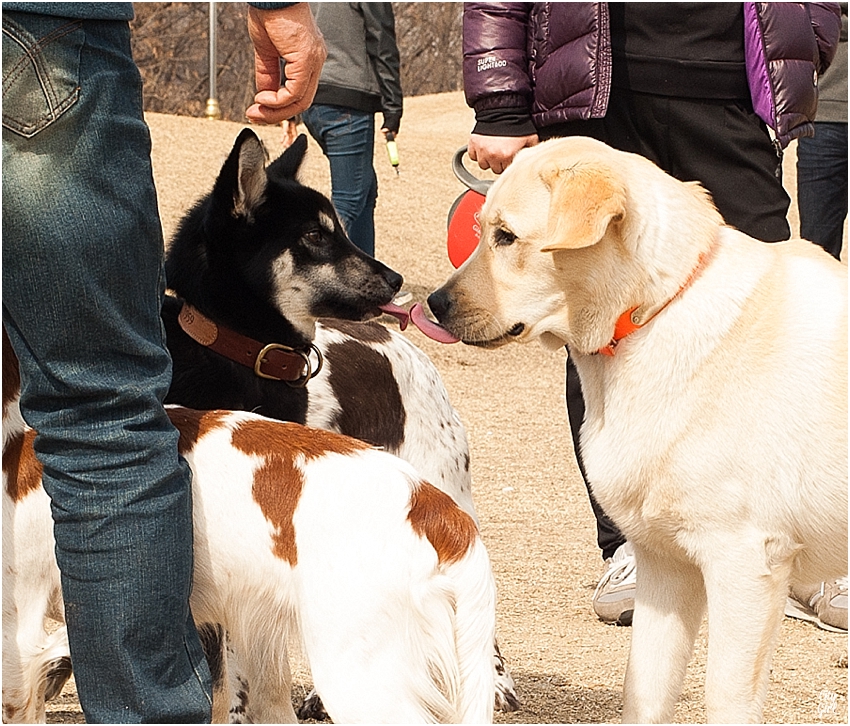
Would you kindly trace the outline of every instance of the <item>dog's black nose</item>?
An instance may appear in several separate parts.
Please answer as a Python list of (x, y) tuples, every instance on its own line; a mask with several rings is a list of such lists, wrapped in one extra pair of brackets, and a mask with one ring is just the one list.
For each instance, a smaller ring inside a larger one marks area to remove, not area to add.
[(452, 300), (445, 288), (441, 288), (428, 296), (427, 301), (430, 308), (437, 320), (442, 322), (452, 306)]
[(388, 267), (384, 273), (384, 277), (388, 285), (394, 292), (398, 292), (401, 288), (403, 283), (403, 276)]

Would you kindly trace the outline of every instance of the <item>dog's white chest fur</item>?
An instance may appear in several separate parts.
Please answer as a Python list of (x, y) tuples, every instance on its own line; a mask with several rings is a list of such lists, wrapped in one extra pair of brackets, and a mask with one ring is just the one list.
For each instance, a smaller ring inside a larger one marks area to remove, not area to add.
[[(813, 530), (813, 522), (793, 522), (784, 497), (798, 497), (805, 483), (832, 475), (830, 457), (809, 442), (809, 430), (842, 429), (833, 389), (842, 385), (841, 360), (833, 341), (842, 334), (841, 279), (817, 276), (817, 259), (794, 256), (794, 243), (786, 243), (789, 254), (776, 258), (771, 251), (731, 230), (722, 230), (720, 248), (705, 275), (646, 328), (623, 341), (615, 357), (575, 356), (588, 408), (581, 438), (585, 462), (597, 499), (631, 537), (666, 538), (666, 547), (676, 546), (675, 538), (713, 519), (718, 525), (749, 518), (768, 534), (789, 528)], [(773, 496), (758, 483), (767, 477), (781, 496)], [(834, 455), (842, 458), (840, 445)], [(799, 511), (793, 518), (805, 519)]]

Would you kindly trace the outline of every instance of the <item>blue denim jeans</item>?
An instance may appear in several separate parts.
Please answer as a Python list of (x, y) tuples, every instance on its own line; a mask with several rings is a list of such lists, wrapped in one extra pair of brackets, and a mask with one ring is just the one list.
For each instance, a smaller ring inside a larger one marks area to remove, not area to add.
[(302, 114), (303, 121), (309, 132), (320, 145), (328, 159), (330, 164), (333, 204), (344, 225), (349, 236), (356, 246), (371, 256), (375, 253), (374, 211), (378, 192), (377, 178), (373, 164), (375, 127), (374, 114), (337, 106), (316, 104)]
[(159, 314), (164, 287), (162, 235), (150, 159), (150, 135), (143, 118), (140, 77), (131, 55), (127, 22), (79, 21), (27, 13), (3, 13), (3, 320), (22, 367), (22, 415), (37, 432), (36, 453), (44, 468), (43, 483), (50, 496), (72, 658), (80, 700), (88, 722), (202, 722), (210, 719), (210, 678), (189, 608), (193, 556), (191, 473), (177, 451), (178, 435), (161, 405), (170, 383), (171, 367)]
[(848, 211), (848, 123), (815, 122), (815, 137), (799, 139), (797, 150), (797, 185), (801, 230), (801, 236), (821, 246), (838, 260), (842, 249), (844, 221)]

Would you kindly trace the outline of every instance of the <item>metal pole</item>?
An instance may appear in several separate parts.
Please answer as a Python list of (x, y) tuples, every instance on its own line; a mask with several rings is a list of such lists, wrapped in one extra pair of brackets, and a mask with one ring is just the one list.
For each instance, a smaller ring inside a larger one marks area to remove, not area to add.
[(221, 118), (221, 113), (219, 103), (217, 97), (217, 65), (216, 60), (217, 56), (216, 29), (217, 25), (216, 18), (216, 2), (209, 2), (209, 96), (206, 103), (205, 118), (212, 120), (217, 120)]

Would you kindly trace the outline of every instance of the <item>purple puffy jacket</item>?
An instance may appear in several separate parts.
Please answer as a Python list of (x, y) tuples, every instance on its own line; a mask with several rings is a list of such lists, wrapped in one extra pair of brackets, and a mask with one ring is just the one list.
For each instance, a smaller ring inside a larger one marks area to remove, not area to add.
[[(465, 3), (463, 21), (463, 76), (467, 103), (478, 112), (492, 109), (530, 107), (533, 122), (539, 128), (563, 121), (604, 117), (610, 90), (612, 61), (607, 3), (472, 3)], [(764, 2), (744, 3), (745, 51), (748, 82), (755, 112), (773, 129), (783, 148), (794, 138), (812, 135), (817, 103), (817, 77), (830, 65), (837, 48), (841, 23), (838, 3), (808, 3)]]

